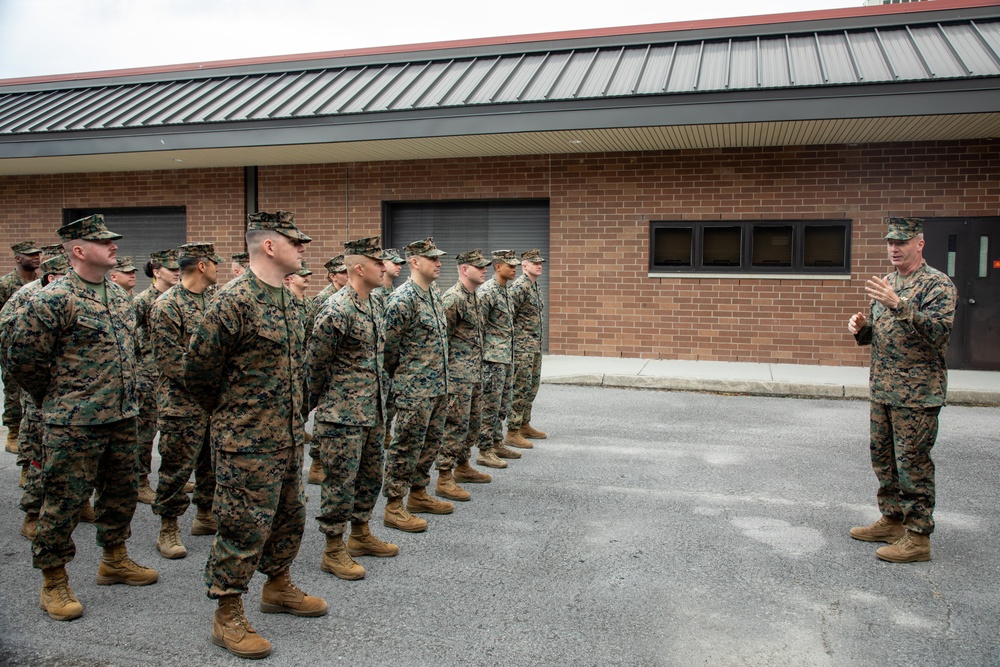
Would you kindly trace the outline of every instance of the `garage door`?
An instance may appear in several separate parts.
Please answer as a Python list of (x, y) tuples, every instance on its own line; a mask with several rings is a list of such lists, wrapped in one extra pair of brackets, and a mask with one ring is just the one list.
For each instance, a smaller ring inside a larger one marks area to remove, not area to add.
[[(455, 255), (480, 247), (487, 257), (491, 251), (502, 249), (514, 249), (518, 254), (534, 248), (539, 249), (545, 258), (549, 260), (549, 205), (547, 200), (517, 200), (508, 201), (386, 203), (383, 230), (386, 247), (395, 247), (401, 251), (405, 245), (430, 236), (434, 238), (437, 246), (450, 256), (443, 258), (441, 275), (437, 282), (443, 292), (458, 281)], [(547, 266), (539, 282), (548, 314), (549, 272)], [(544, 319), (543, 350), (548, 350), (548, 317)], [(409, 271), (405, 266), (396, 283), (400, 284), (408, 277)], [(487, 272), (488, 278), (493, 276), (491, 267)]]

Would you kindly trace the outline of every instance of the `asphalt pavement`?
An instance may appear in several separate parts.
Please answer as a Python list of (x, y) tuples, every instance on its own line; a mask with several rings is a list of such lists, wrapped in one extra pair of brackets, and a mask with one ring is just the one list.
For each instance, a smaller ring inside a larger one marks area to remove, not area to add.
[[(256, 607), (264, 577), (256, 575), (245, 603), (253, 626), (276, 645), (268, 665), (430, 666), (627, 665), (878, 665), (965, 666), (1000, 665), (998, 497), (996, 490), (1000, 413), (993, 407), (947, 406), (934, 455), (938, 472), (938, 527), (932, 539), (933, 561), (916, 564), (885, 564), (873, 556), (878, 545), (851, 540), (846, 531), (876, 519), (875, 484), (867, 453), (868, 410), (865, 401), (763, 397), (545, 384), (539, 393), (533, 424), (551, 434), (487, 485), (467, 485), (475, 496), (449, 516), (431, 516), (426, 534), (404, 534), (381, 527), (381, 500), (371, 527), (378, 535), (401, 545), (398, 558), (360, 558), (369, 575), (362, 581), (341, 581), (319, 570), (323, 539), (315, 524), (320, 489), (308, 486), (309, 523), (292, 577), (304, 590), (328, 599), (330, 615), (313, 619), (261, 614)], [(19, 535), (17, 475), (13, 454), (0, 455), (0, 664), (61, 666), (246, 665), (209, 641), (213, 603), (205, 597), (202, 573), (212, 538), (187, 536), (193, 511), (181, 519), (188, 558), (165, 561), (154, 550), (158, 522), (147, 505), (137, 508), (129, 550), (137, 561), (159, 569), (161, 581), (149, 587), (97, 586), (94, 579), (100, 554), (91, 524), (76, 529), (77, 557), (68, 567), (71, 585), (85, 606), (85, 616), (71, 622), (52, 622), (37, 606), (41, 575), (30, 566), (30, 544)]]

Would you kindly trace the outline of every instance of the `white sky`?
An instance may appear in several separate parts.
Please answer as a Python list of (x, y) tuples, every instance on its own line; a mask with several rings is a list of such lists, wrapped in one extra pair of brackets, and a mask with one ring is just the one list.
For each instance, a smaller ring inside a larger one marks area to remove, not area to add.
[(612, 27), (861, 6), (862, 0), (656, 0), (583, 0), (556, 2), (552, 0), (503, 0), (483, 3), (472, 0), (145, 0), (0, 0), (0, 78), (81, 72), (348, 49), (545, 32)]

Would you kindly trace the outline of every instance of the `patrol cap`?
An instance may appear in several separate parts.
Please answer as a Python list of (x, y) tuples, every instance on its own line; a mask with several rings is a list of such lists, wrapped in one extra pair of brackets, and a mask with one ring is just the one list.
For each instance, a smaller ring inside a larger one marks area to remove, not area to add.
[(502, 262), (512, 266), (520, 265), (521, 261), (517, 259), (515, 250), (498, 250), (492, 252), (492, 257), (494, 262)]
[(374, 236), (352, 241), (345, 242), (344, 246), (345, 252), (345, 256), (350, 255), (359, 255), (369, 257), (378, 260), (384, 260), (386, 257), (381, 247), (379, 236)]
[(15, 255), (27, 255), (41, 253), (41, 249), (37, 247), (34, 241), (25, 241), (23, 242), (17, 243), (10, 246)]
[(216, 254), (214, 244), (210, 243), (202, 243), (196, 242), (194, 243), (188, 243), (183, 245), (178, 248), (178, 258), (203, 259), (208, 259), (216, 264), (220, 264), (224, 261), (222, 257)]
[(150, 263), (157, 264), (165, 269), (177, 270), (179, 269), (178, 258), (178, 250), (173, 248), (166, 250), (150, 253)]
[(492, 261), (483, 257), (481, 249), (477, 248), (473, 250), (456, 256), (456, 262), (458, 265), (467, 264), (474, 266), (478, 268), (483, 268), (490, 265)]
[(105, 225), (104, 216), (100, 214), (95, 214), (79, 219), (59, 228), (57, 232), (63, 242), (75, 240), (82, 240), (93, 241), (122, 239), (122, 235), (109, 231)]
[(427, 237), (426, 239), (414, 242), (406, 246), (404, 250), (407, 258), (415, 256), (421, 256), (429, 258), (441, 257), (447, 254), (436, 247), (434, 243), (433, 237)]
[(905, 241), (914, 238), (923, 232), (923, 219), (915, 218), (890, 217), (886, 219), (888, 231), (883, 239), (889, 239)]
[(313, 274), (313, 272), (307, 268), (305, 260), (302, 260), (300, 268), (296, 271), (292, 273), (295, 275), (302, 276), (308, 276)]
[(241, 252), (239, 253), (235, 253), (231, 255), (232, 262), (236, 263), (246, 268), (249, 264), (249, 253), (245, 252)]
[(67, 273), (69, 269), (69, 261), (67, 255), (57, 255), (43, 261), (40, 265), (41, 273), (43, 276), (47, 274), (58, 274), (63, 275)]
[(347, 271), (346, 267), (344, 264), (345, 255), (337, 255), (327, 261), (324, 265), (328, 273), (338, 273)]
[(53, 244), (41, 246), (41, 252), (46, 255), (51, 256), (61, 255), (65, 255), (65, 250), (61, 244)]
[(294, 213), (280, 210), (273, 213), (263, 212), (248, 214), (248, 230), (260, 230), (275, 231), (291, 239), (305, 244), (313, 241), (310, 237), (299, 231), (294, 222)]
[(521, 262), (529, 261), (532, 262), (544, 262), (547, 260), (542, 257), (539, 249), (533, 249), (521, 254)]
[(137, 268), (134, 266), (132, 257), (126, 256), (118, 256), (116, 259), (116, 266), (112, 270), (119, 273), (129, 273), (136, 272)]
[(398, 249), (393, 248), (389, 248), (384, 250), (385, 260), (390, 261), (397, 264), (404, 264), (407, 262), (399, 253)]

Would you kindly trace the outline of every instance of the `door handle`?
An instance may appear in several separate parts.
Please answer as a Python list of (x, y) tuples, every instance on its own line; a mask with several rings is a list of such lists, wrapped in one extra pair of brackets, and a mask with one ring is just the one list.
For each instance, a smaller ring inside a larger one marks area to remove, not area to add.
[(976, 302), (974, 298), (969, 298), (967, 303), (971, 305), (974, 305)]

